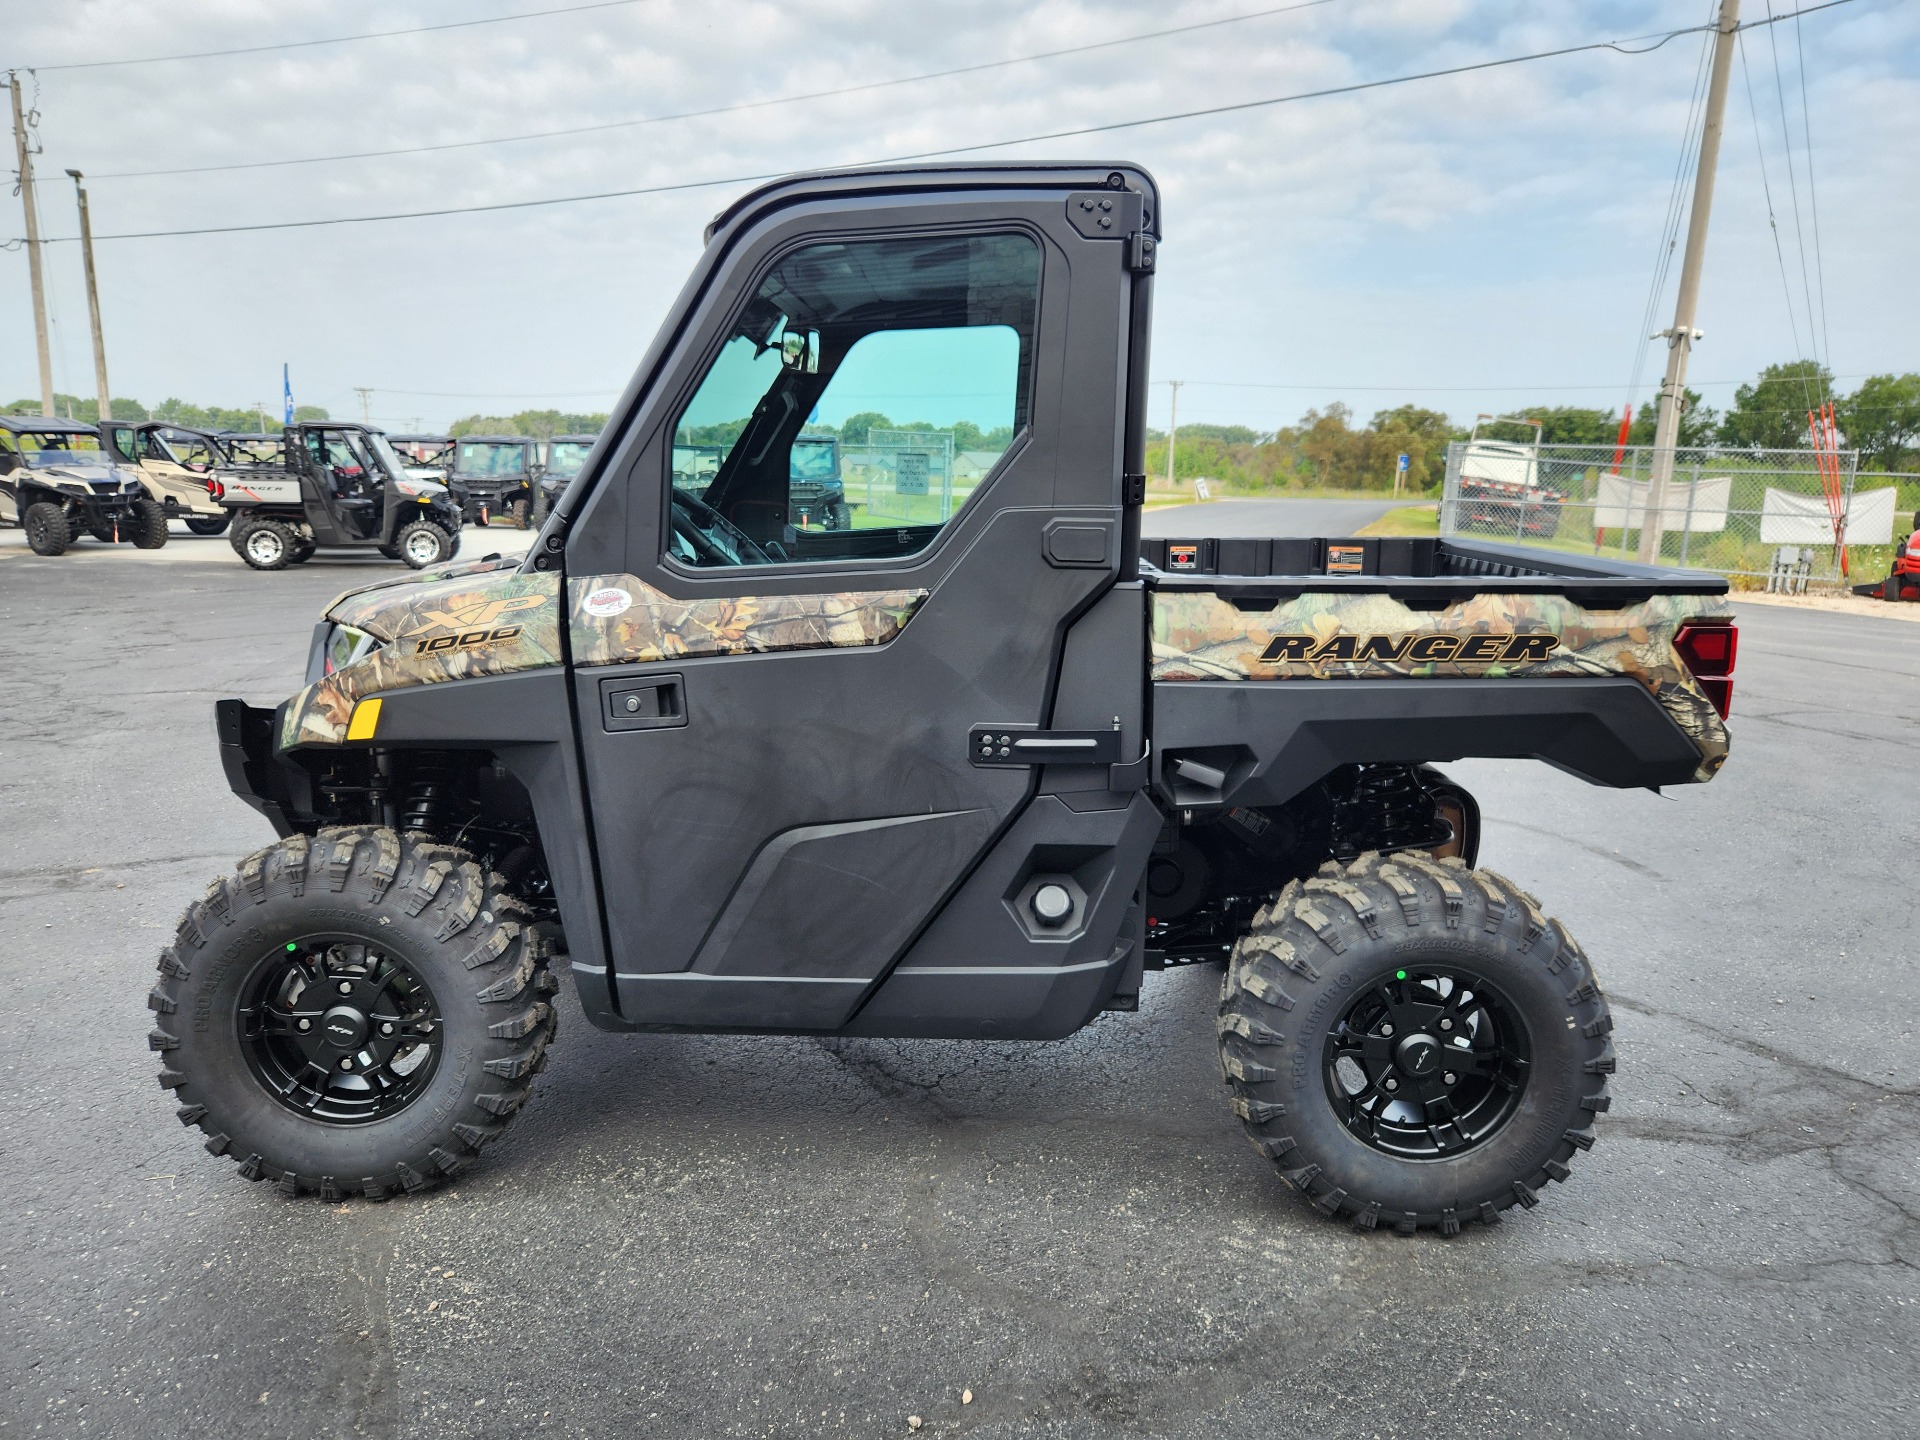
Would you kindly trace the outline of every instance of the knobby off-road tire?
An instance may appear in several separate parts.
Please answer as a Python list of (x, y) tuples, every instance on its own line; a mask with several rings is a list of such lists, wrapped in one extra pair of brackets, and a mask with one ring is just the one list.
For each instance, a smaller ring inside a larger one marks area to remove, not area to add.
[(41, 502), (29, 506), (21, 520), (30, 549), (34, 554), (47, 557), (59, 556), (68, 548), (73, 538), (70, 523), (61, 507), (47, 502)]
[(1312, 880), (1292, 882), (1254, 921), (1231, 955), (1218, 1019), (1223, 1069), (1251, 1141), (1327, 1217), (1349, 1216), (1360, 1228), (1437, 1229), (1452, 1235), (1469, 1219), (1492, 1225), (1513, 1204), (1532, 1207), (1547, 1182), (1567, 1180), (1571, 1158), (1594, 1144), (1593, 1116), (1609, 1108), (1606, 1079), (1615, 1069), (1609, 1012), (1579, 945), (1528, 895), (1498, 875), (1420, 853), (1367, 854), (1347, 865), (1329, 861)]
[(275, 571), (285, 569), (292, 561), (296, 546), (296, 537), (291, 527), (276, 519), (256, 518), (236, 527), (231, 538), (231, 545), (247, 565), (257, 570)]
[[(205, 1131), (207, 1151), (234, 1159), (246, 1180), (269, 1180), (287, 1197), (311, 1192), (327, 1200), (423, 1189), (454, 1173), (503, 1131), (525, 1101), (556, 1029), (548, 941), (501, 879), (460, 849), (361, 825), (290, 838), (249, 857), (185, 911), (147, 1003), (157, 1016), (149, 1045), (161, 1055), (160, 1085), (177, 1093), (180, 1121)], [(381, 1047), (400, 1049), (391, 1067), (382, 1069)], [(389, 1022), (401, 1038), (380, 1039)], [(358, 1027), (335, 1041), (336, 1028)], [(403, 1075), (407, 1055), (421, 1055)]]
[(515, 528), (525, 530), (529, 528), (530, 508), (529, 502), (524, 499), (517, 499), (509, 503), (508, 514)]
[(132, 540), (137, 549), (159, 549), (166, 544), (169, 537), (167, 512), (161, 503), (150, 499), (140, 499), (133, 503), (135, 518), (131, 527), (123, 527), (123, 535)]

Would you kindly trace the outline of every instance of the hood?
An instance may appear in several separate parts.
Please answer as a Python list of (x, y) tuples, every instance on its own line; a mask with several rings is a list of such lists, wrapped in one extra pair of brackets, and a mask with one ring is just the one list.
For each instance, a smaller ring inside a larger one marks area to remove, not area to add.
[(284, 749), (303, 744), (337, 744), (346, 738), (357, 702), (365, 696), (408, 687), (558, 665), (562, 656), (559, 576), (555, 573), (520, 574), (511, 560), (493, 560), (429, 572), (425, 577), (372, 586), (343, 595), (328, 608), (326, 619), (366, 632), (378, 643), (361, 656), (306, 687), (287, 704), (282, 717), (281, 744)]
[(86, 484), (90, 490), (105, 484), (115, 488), (134, 479), (132, 475), (124, 475), (110, 463), (87, 463), (83, 462), (31, 468), (23, 473), (40, 478), (51, 485), (62, 482)]
[[(363, 629), (385, 642), (394, 636), (379, 629), (379, 616), (401, 613), (409, 601), (419, 597), (438, 599), (449, 582), (469, 581), (471, 577), (516, 573), (522, 558), (493, 555), (477, 560), (432, 568), (415, 574), (402, 575), (338, 594), (322, 611), (322, 619)], [(469, 584), (466, 588), (479, 588), (478, 584)]]

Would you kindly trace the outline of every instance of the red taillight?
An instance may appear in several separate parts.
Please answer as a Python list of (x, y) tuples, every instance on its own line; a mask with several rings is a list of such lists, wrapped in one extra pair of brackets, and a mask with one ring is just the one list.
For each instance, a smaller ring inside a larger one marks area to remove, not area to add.
[(217, 500), (223, 499), (225, 492), (225, 485), (217, 479), (210, 479), (205, 482), (210, 498)]
[(1674, 647), (1723, 720), (1730, 714), (1733, 677), (1737, 652), (1737, 628), (1731, 620), (1688, 620), (1681, 625), (1675, 637)]

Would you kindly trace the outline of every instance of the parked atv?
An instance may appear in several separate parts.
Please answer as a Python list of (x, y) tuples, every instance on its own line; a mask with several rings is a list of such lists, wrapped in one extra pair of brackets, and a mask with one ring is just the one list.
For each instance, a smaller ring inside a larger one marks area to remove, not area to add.
[(523, 436), (466, 436), (456, 442), (449, 483), (461, 495), (462, 512), (468, 521), (483, 526), (503, 517), (522, 530), (530, 525), (537, 477), (537, 441)]
[(0, 416), (0, 525), (23, 527), (32, 552), (44, 556), (59, 556), (82, 534), (110, 543), (128, 541), (143, 549), (159, 549), (168, 539), (166, 509), (148, 495), (135, 471), (116, 467), (95, 426), (30, 416)]
[(218, 503), (214, 473), (220, 466), (234, 463), (218, 436), (170, 423), (106, 421), (99, 427), (116, 464), (135, 468), (150, 498), (161, 503), (169, 519), (182, 519), (193, 534), (216, 537), (228, 528), (232, 515)]
[(239, 466), (219, 471), (220, 503), (236, 517), (229, 542), (249, 567), (274, 571), (309, 560), (319, 547), (372, 548), (417, 570), (443, 563), (457, 554), (462, 518), (443, 485), (410, 477), (380, 431), (360, 425), (326, 421), (289, 426), (284, 433), (281, 465)]
[[(523, 1108), (555, 1035), (558, 976), (570, 976), (588, 1022), (611, 1031), (1051, 1040), (1138, 1005), (1146, 976), (1191, 961), (1223, 962), (1216, 1049), (1232, 1107), (1258, 1151), (1320, 1212), (1366, 1229), (1454, 1231), (1539, 1201), (1594, 1143), (1615, 1062), (1609, 1009), (1585, 952), (1531, 893), (1477, 862), (1479, 810), (1433, 761), (1535, 757), (1594, 784), (1634, 789), (1710, 781), (1726, 759), (1736, 637), (1722, 577), (1456, 537), (1140, 540), (1159, 192), (1140, 168), (1023, 163), (796, 175), (725, 208), (643, 368), (531, 553), (363, 589), (332, 602), (315, 630), (305, 689), (270, 709), (222, 699), (216, 723), (228, 783), (278, 834), (189, 906), (160, 961), (151, 1042), (181, 1118), (246, 1178), (329, 1200), (421, 1190), (469, 1166)], [(793, 523), (794, 454), (806, 416), (862, 409), (877, 374), (936, 413), (1011, 435), (984, 482), (942, 522), (831, 530)], [(1104, 1055), (1120, 1087), (1132, 1048)]]
[(564, 435), (553, 437), (545, 443), (544, 461), (537, 487), (532, 523), (537, 529), (563, 496), (569, 484), (584, 466), (597, 437), (585, 435)]

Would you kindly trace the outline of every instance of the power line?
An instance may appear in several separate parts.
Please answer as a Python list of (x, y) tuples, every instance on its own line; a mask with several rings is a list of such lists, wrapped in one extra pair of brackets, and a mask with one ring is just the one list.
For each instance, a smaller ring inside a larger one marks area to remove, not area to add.
[(1824, 290), (1824, 275), (1810, 124), (1810, 107), (1808, 102), (1804, 40), (1801, 24), (1796, 14), (1794, 24), (1801, 89), (1803, 130), (1806, 146), (1806, 164), (1808, 176), (1810, 211), (1814, 235), (1815, 273), (1819, 294), (1822, 347), (1829, 365), (1832, 359), (1830, 333), (1827, 328), (1827, 308)]
[(218, 50), (124, 59), (17, 67), (47, 73), (209, 59), (393, 38), (624, 7), (650, 2), (646, 0), (593, 0), (583, 3), (549, 9), (384, 31), (298, 41), (279, 42)]
[(1101, 50), (1271, 17), (1332, 4), (1337, 0), (1299, 0), (1299, 3), (1098, 42), (937, 71), (829, 89), (670, 114), (483, 139), (289, 159), (123, 172), (89, 172), (93, 180), (209, 173), (414, 155), (573, 136), (737, 113), (750, 110), (868, 92)]
[(1777, 220), (1772, 201), (1756, 101), (1752, 87), (1750, 70), (1744, 48), (1744, 35), (1738, 41), (1743, 77), (1748, 95), (1756, 142), (1756, 150), (1770, 230), (1771, 231), (1796, 355), (1801, 353), (1797, 319), (1794, 313), (1790, 282), (1787, 275)]
[[(1365, 92), (1418, 81), (1448, 77), (1599, 50), (1635, 56), (1653, 52), (1675, 38), (1714, 27), (1694, 26), (1637, 38), (1654, 42), (1637, 49), (1626, 48), (1632, 41), (1593, 42), (1421, 72), (1378, 80), (1136, 119), (943, 148), (852, 163), (840, 169), (890, 165), (973, 153), (1023, 144), (1066, 139), (1246, 111), (1312, 99)], [(357, 216), (326, 217), (308, 220), (95, 235), (95, 242), (258, 232), (498, 212), (657, 194), (771, 180), (790, 172), (776, 171), (539, 199)], [(1821, 4), (1740, 27), (1771, 25), (1800, 14), (1837, 7), (1855, 0), (1827, 0)], [(42, 243), (71, 243), (77, 236), (46, 237)]]
[[(1780, 67), (1777, 33), (1770, 29), (1768, 34), (1773, 64), (1796, 232), (1796, 241), (1803, 281), (1803, 290), (1809, 337), (1809, 348), (1817, 364), (1820, 358), (1819, 348), (1815, 340), (1815, 328), (1812, 285), (1808, 272), (1807, 251), (1801, 219), (1797, 181), (1792, 154), (1792, 138)], [(1824, 395), (1808, 394), (1807, 401), (1809, 410), (1821, 402)], [(1768, 0), (1768, 10), (1771, 17), (1772, 0)]]

